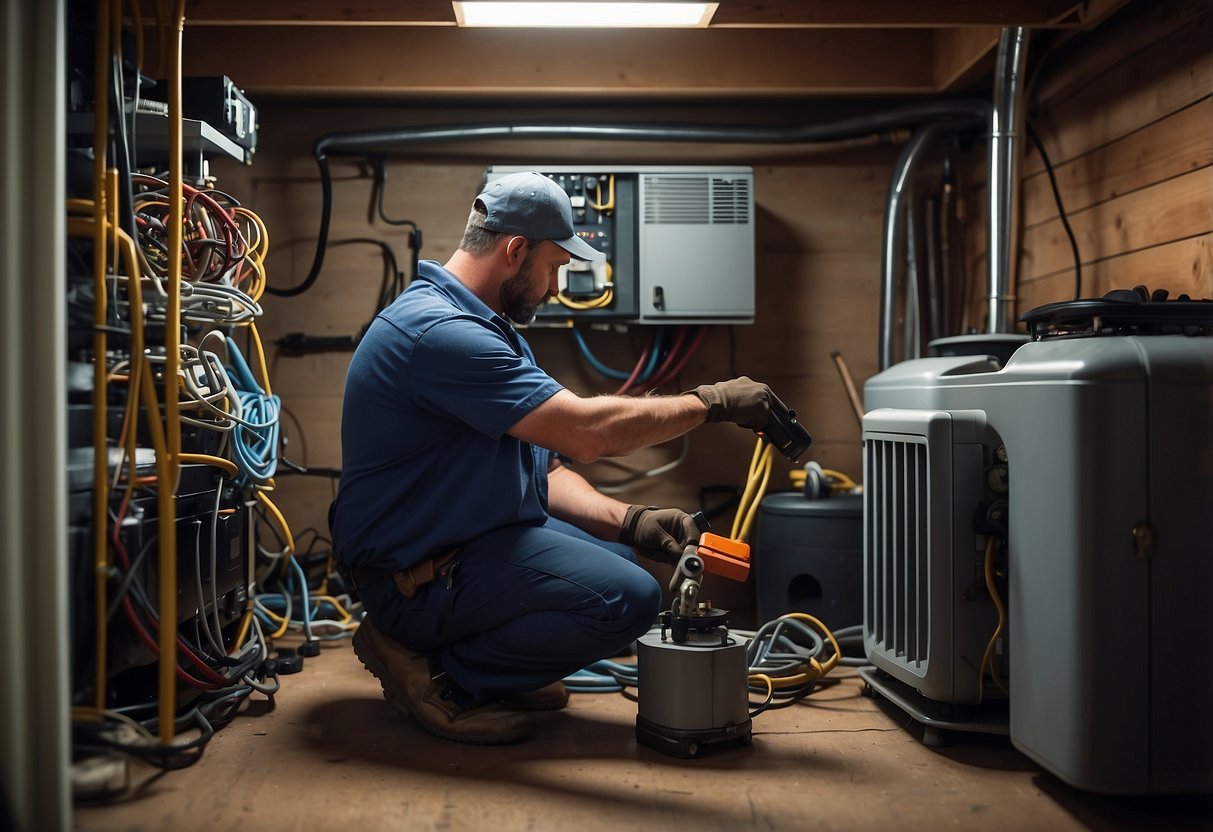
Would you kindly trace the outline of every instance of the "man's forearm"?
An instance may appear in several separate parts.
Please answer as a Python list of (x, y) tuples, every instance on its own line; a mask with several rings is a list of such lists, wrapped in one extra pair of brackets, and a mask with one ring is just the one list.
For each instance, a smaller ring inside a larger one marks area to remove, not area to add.
[(521, 419), (509, 432), (516, 437), (549, 448), (568, 458), (587, 463), (604, 456), (620, 456), (679, 437), (704, 422), (709, 408), (699, 397), (689, 395), (631, 397), (606, 395), (583, 398), (563, 389)]
[(590, 410), (588, 425), (594, 425), (602, 441), (600, 457), (621, 456), (680, 437), (704, 422), (707, 408), (697, 397), (686, 395), (639, 397), (602, 395), (585, 400)]
[(617, 540), (628, 505), (599, 492), (578, 473), (561, 465), (557, 465), (549, 471), (548, 496), (548, 510), (552, 516), (570, 523), (602, 539), (612, 541)]

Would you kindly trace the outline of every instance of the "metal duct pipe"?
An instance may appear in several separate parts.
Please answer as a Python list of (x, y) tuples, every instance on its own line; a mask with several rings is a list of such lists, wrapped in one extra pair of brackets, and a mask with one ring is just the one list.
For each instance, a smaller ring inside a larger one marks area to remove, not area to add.
[(989, 173), (987, 333), (1007, 333), (1013, 331), (1019, 224), (1020, 171), (1023, 151), (1024, 121), (1024, 80), (1028, 47), (1028, 30), (1023, 27), (1006, 27), (1001, 32), (996, 62), (988, 168)]
[(305, 291), (315, 282), (323, 263), (331, 214), (331, 183), (328, 155), (365, 155), (414, 144), (487, 139), (575, 139), (757, 143), (788, 144), (844, 140), (948, 117), (988, 118), (989, 103), (973, 99), (939, 99), (816, 124), (787, 127), (744, 127), (680, 125), (536, 124), (450, 125), (397, 128), (329, 134), (319, 139), (314, 147), (323, 189), (322, 210), (317, 246), (311, 268), (301, 284), (288, 288), (266, 287), (268, 295), (293, 296)]
[(317, 141), (313, 152), (318, 160), (330, 155), (360, 155), (413, 144), (486, 139), (574, 139), (792, 144), (843, 140), (954, 116), (988, 116), (989, 104), (981, 99), (941, 99), (884, 109), (871, 113), (815, 124), (786, 127), (751, 127), (680, 125), (539, 124), (446, 125), (398, 128), (328, 134)]

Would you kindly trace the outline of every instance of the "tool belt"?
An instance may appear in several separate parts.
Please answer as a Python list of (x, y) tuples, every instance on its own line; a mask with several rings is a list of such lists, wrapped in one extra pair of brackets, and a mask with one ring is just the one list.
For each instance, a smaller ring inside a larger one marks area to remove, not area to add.
[(406, 569), (396, 571), (372, 567), (353, 567), (350, 571), (356, 587), (366, 588), (389, 579), (393, 580), (400, 594), (410, 600), (416, 597), (420, 590), (445, 572), (447, 565), (456, 558), (461, 549), (454, 548), (436, 556), (422, 561)]

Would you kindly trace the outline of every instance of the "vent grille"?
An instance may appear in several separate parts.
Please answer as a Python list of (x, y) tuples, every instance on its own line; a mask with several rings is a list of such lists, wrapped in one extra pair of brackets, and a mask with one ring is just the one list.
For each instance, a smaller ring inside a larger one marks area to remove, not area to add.
[(867, 553), (869, 573), (865, 588), (868, 596), (865, 606), (866, 627), (875, 647), (886, 657), (920, 671), (930, 659), (930, 546), (928, 518), (932, 517), (926, 437), (906, 437), (898, 440), (868, 439), (865, 444), (865, 530), (869, 544)]
[(701, 176), (674, 176), (652, 175), (644, 177), (644, 223), (649, 224), (684, 224), (695, 225), (718, 224), (746, 224), (750, 222), (750, 180), (744, 177), (732, 178)]

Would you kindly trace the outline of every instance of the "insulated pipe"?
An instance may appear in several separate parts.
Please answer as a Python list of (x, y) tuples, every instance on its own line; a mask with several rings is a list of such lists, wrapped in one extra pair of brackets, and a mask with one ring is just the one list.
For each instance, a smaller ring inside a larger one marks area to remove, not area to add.
[(1017, 258), (1016, 254), (1019, 226), (1020, 171), (1023, 148), (1024, 122), (1024, 80), (1028, 47), (1028, 30), (1023, 27), (1007, 27), (1001, 31), (996, 63), (988, 167), (989, 175), (987, 333), (1005, 333), (1013, 331)]
[(415, 144), (494, 139), (572, 139), (790, 144), (844, 140), (943, 118), (964, 116), (988, 119), (989, 103), (978, 99), (940, 99), (817, 124), (791, 127), (744, 127), (677, 125), (537, 124), (447, 125), (399, 128), (328, 134), (317, 140), (314, 151), (321, 175), (323, 205), (316, 252), (309, 273), (300, 284), (286, 289), (267, 287), (265, 292), (279, 296), (295, 296), (311, 287), (322, 267), (331, 215), (331, 183), (328, 164), (328, 155), (365, 155), (388, 148)]

